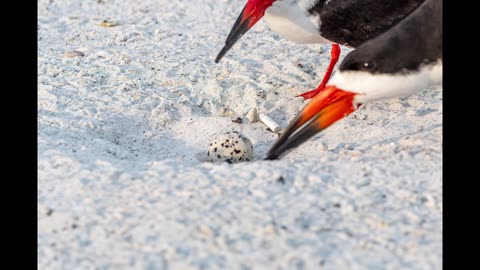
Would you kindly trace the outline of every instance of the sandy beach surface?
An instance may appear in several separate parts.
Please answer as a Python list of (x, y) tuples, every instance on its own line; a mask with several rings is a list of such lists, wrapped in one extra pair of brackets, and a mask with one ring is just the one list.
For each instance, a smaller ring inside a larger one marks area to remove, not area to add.
[[(245, 114), (254, 107), (285, 127), (307, 102), (295, 95), (315, 88), (321, 80), (330, 59), (330, 45), (298, 45), (280, 38), (261, 21), (236, 44), (218, 65), (213, 61), (244, 4), (245, 0), (102, 0), (38, 0), (38, 269), (401, 269), (442, 269), (442, 86), (425, 89), (412, 96), (369, 103), (313, 138), (278, 161), (262, 161), (276, 137), (262, 122), (249, 123)], [(254, 145), (254, 161), (237, 164), (206, 162), (206, 148), (215, 136), (226, 131), (238, 131), (247, 136)], [(342, 59), (351, 49), (342, 47)]]

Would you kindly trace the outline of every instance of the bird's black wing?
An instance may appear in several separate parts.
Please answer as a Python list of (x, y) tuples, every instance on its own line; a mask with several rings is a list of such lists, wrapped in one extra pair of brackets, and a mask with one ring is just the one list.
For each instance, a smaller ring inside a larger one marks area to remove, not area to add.
[(331, 41), (345, 46), (356, 47), (368, 40), (375, 37), (389, 29), (403, 19), (417, 8), (421, 4), (426, 0), (319, 0), (309, 9), (309, 13), (320, 17), (321, 22), (320, 33), (323, 37)]
[(386, 32), (362, 44), (344, 58), (339, 68), (342, 71), (363, 69), (363, 63), (372, 63), (367, 66), (372, 73), (388, 73), (393, 74), (414, 72), (419, 70), (426, 65), (435, 63), (443, 58), (443, 6), (442, 0), (427, 0), (406, 18)]

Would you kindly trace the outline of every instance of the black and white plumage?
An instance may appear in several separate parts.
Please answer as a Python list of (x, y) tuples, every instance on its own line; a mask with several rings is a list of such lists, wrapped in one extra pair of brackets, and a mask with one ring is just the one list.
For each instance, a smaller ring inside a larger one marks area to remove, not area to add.
[(290, 124), (267, 154), (267, 160), (276, 159), (290, 150), (304, 142), (317, 133), (354, 111), (359, 105), (370, 101), (394, 97), (406, 96), (442, 81), (442, 68), (443, 50), (442, 39), (443, 33), (442, 0), (425, 0), (422, 4), (403, 20), (382, 34), (363, 43), (345, 57), (338, 70), (329, 82), (326, 88), (308, 104)]
[(346, 90), (354, 90), (362, 95), (357, 96), (358, 104), (373, 100), (409, 95), (432, 84), (441, 82), (442, 78), (443, 36), (442, 0), (427, 0), (409, 16), (383, 34), (363, 44), (346, 56), (340, 65), (339, 70), (328, 83)]
[(236, 41), (263, 16), (268, 27), (284, 38), (297, 43), (335, 43), (351, 47), (355, 47), (368, 40), (384, 32), (400, 21), (417, 7), (425, 0), (305, 0), (248, 0), (226, 41), (225, 47), (217, 57), (217, 63)]
[(298, 43), (332, 43), (331, 60), (329, 66), (321, 83), (316, 89), (299, 95), (307, 99), (314, 97), (323, 89), (330, 78), (334, 67), (339, 58), (340, 52), (339, 44), (351, 47), (356, 47), (368, 40), (386, 31), (399, 22), (419, 6), (425, 0), (291, 0), (248, 0), (227, 38), (224, 46), (214, 61), (218, 63), (230, 48), (254, 25), (263, 17), (268, 26), (275, 32), (288, 40)]

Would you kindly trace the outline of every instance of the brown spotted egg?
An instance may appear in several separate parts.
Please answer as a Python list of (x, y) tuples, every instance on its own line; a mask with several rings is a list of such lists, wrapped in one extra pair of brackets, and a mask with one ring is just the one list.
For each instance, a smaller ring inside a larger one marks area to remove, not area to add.
[(228, 132), (219, 135), (209, 144), (207, 152), (207, 160), (211, 162), (218, 162), (225, 161), (229, 163), (233, 163), (247, 161), (251, 161), (253, 157), (253, 146), (250, 140), (245, 136), (236, 131)]

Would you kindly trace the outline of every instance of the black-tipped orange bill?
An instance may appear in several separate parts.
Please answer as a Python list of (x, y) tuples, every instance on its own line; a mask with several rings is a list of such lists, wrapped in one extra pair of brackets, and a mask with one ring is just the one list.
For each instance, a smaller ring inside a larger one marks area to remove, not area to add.
[(345, 91), (334, 86), (327, 86), (313, 98), (289, 125), (269, 151), (266, 160), (273, 160), (278, 158), (283, 154), (292, 149), (298, 146), (319, 132), (356, 110), (353, 104), (353, 99), (356, 94), (351, 92)]
[(248, 0), (247, 4), (246, 4), (241, 13), (237, 19), (229, 35), (226, 40), (225, 45), (220, 52), (216, 58), (215, 61), (217, 64), (221, 59), (234, 44), (254, 25), (263, 17), (266, 9), (272, 5), (275, 0)]

